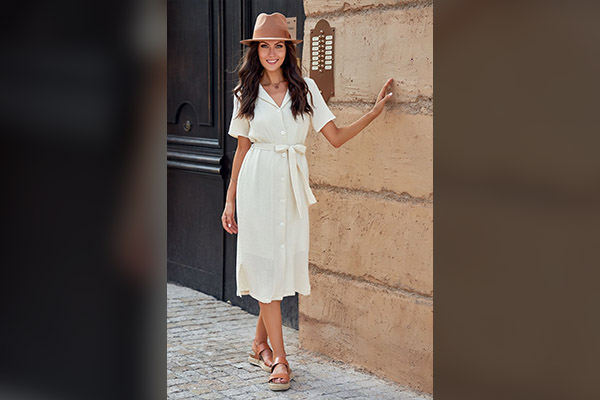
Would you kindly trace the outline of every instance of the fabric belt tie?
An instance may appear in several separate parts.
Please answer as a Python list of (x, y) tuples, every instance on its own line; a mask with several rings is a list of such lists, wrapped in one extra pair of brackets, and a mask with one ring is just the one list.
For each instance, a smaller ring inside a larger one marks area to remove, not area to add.
[(310, 187), (308, 178), (298, 163), (298, 156), (304, 156), (306, 151), (306, 146), (301, 144), (286, 145), (284, 144), (260, 143), (255, 143), (251, 146), (262, 149), (273, 150), (279, 153), (287, 153), (288, 163), (293, 192), (300, 217), (303, 218), (302, 212), (300, 207), (302, 195), (302, 189), (307, 197), (309, 204), (315, 204), (317, 201)]

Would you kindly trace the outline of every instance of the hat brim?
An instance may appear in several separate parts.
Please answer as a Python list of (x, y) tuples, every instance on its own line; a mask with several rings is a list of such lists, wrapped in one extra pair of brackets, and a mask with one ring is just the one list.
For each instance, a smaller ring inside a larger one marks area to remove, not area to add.
[(239, 42), (245, 45), (249, 45), (252, 42), (256, 41), (275, 40), (286, 41), (290, 41), (295, 44), (301, 43), (304, 40), (292, 39), (286, 39), (278, 37), (265, 37), (261, 38), (258, 38), (242, 40)]

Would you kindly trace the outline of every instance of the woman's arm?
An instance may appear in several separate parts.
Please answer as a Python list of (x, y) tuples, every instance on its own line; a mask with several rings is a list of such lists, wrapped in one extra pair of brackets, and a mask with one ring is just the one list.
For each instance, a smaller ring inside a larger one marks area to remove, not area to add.
[(237, 224), (234, 217), (235, 215), (235, 207), (237, 184), (238, 175), (244, 158), (251, 145), (251, 141), (247, 138), (242, 136), (238, 136), (238, 143), (232, 164), (231, 179), (228, 187), (225, 206), (222, 217), (223, 228), (230, 234), (237, 233)]
[(241, 166), (247, 152), (251, 146), (251, 142), (247, 137), (238, 136), (238, 142), (232, 165), (231, 178), (229, 186), (227, 191), (226, 202), (230, 202), (235, 203), (236, 195), (236, 188), (237, 180)]
[(338, 148), (351, 139), (364, 129), (371, 122), (380, 115), (383, 110), (385, 103), (391, 98), (392, 94), (391, 92), (386, 95), (388, 86), (392, 83), (393, 79), (391, 77), (383, 86), (379, 94), (373, 109), (368, 112), (356, 121), (350, 125), (340, 128), (335, 125), (334, 121), (329, 121), (321, 130), (321, 131), (328, 141), (336, 148)]
[(321, 131), (328, 141), (336, 148), (338, 148), (351, 139), (364, 129), (369, 123), (373, 121), (376, 117), (372, 110), (353, 123), (347, 126), (339, 128), (336, 126), (334, 121), (330, 121), (323, 127)]

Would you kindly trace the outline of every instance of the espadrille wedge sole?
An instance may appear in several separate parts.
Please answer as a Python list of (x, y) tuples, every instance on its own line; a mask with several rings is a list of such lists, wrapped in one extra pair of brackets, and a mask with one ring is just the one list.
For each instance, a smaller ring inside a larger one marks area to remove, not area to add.
[(254, 341), (252, 347), (253, 353), (249, 353), (248, 360), (251, 364), (261, 367), (265, 372), (271, 372), (271, 366), (266, 364), (261, 356), (261, 352), (266, 349), (271, 350), (266, 341), (258, 344), (257, 345)]

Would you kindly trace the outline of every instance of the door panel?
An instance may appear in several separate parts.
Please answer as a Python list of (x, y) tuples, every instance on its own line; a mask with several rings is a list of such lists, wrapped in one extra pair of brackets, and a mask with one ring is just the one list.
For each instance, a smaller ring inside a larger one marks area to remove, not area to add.
[[(168, 280), (199, 290), (236, 305), (257, 315), (259, 310), (258, 302), (248, 296), (236, 297), (236, 250), (237, 236), (227, 234), (222, 228), (220, 221), (237, 140), (227, 135), (232, 112), (232, 91), (237, 83), (237, 74), (233, 73), (245, 47), (238, 41), (252, 37), (255, 18), (262, 12), (280, 12), (289, 17), (296, 16), (299, 39), (303, 36), (304, 11), (302, 1), (194, 0), (168, 0), (168, 96), (167, 100), (168, 234)], [(298, 329), (298, 297), (285, 297), (282, 303), (282, 320), (284, 324)], [(303, 47), (300, 43), (297, 47), (300, 56)]]
[(168, 0), (168, 77), (167, 114), (169, 142), (190, 145), (220, 147), (220, 133), (216, 122), (222, 111), (217, 96), (218, 85), (223, 83), (217, 78), (219, 66), (219, 42), (220, 36), (217, 30), (219, 19), (220, 2), (213, 0), (200, 1), (194, 0)]
[(221, 43), (222, 33), (219, 29), (223, 16), (221, 0), (169, 0), (167, 4), (168, 20), (168, 91), (167, 95), (168, 239), (168, 280), (193, 288), (222, 299), (223, 291), (225, 246), (220, 218), (224, 201), (224, 153), (222, 131), (223, 127), (222, 118), (224, 113), (222, 100), (223, 75), (220, 71)]
[(168, 172), (167, 199), (169, 205), (168, 210), (168, 279), (212, 295), (218, 298), (222, 298), (223, 265), (223, 242), (221, 232), (220, 216), (223, 199), (221, 195), (223, 183), (221, 177), (217, 175), (209, 175), (178, 168), (170, 168)]

